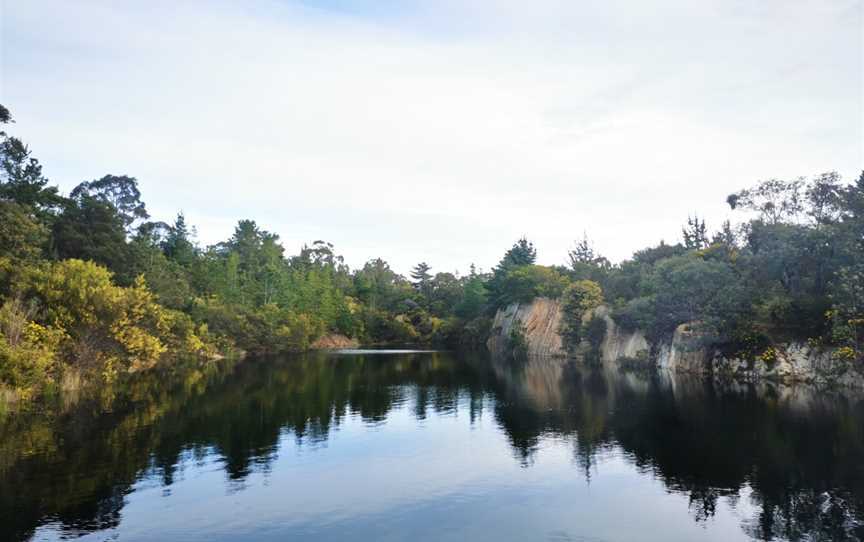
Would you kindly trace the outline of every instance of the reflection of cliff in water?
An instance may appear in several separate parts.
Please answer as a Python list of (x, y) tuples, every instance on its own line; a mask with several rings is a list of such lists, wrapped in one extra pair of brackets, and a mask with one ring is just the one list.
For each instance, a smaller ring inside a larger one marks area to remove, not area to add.
[(755, 538), (855, 539), (864, 535), (857, 522), (864, 516), (864, 422), (864, 402), (847, 397), (743, 386), (725, 388), (701, 380), (671, 379), (654, 375), (588, 370), (553, 358), (514, 363), (491, 363), (483, 356), (431, 354), (332, 356), (313, 354), (285, 360), (264, 360), (142, 376), (70, 406), (59, 405), (28, 415), (0, 417), (0, 540), (22, 539), (47, 520), (62, 524), (69, 534), (117, 525), (126, 495), (138, 479), (157, 476), (169, 491), (180, 465), (209, 456), (218, 456), (230, 484), (240, 484), (252, 471), (269, 469), (286, 434), (305, 447), (321, 443), (350, 415), (372, 424), (382, 423), (394, 409), (408, 409), (416, 419), (467, 409), (471, 423), (483, 413), (492, 414), (513, 448), (518, 461), (530, 469), (545, 438), (571, 441), (576, 461), (589, 476), (603, 476), (597, 457), (612, 451), (623, 454), (640, 472), (660, 478), (669, 490), (688, 495), (696, 520), (711, 516), (719, 498), (752, 498), (760, 512), (744, 526)]
[(540, 441), (545, 435), (572, 438), (576, 459), (589, 475), (596, 453), (619, 446), (640, 470), (660, 478), (669, 490), (688, 494), (695, 519), (711, 517), (720, 497), (736, 499), (746, 492), (761, 511), (744, 526), (754, 538), (853, 540), (864, 538), (864, 468), (864, 401), (859, 397), (821, 395), (811, 388), (800, 388), (724, 384), (696, 378), (672, 377), (664, 374), (619, 372), (615, 369), (590, 369), (550, 359), (532, 359), (525, 362), (497, 362), (495, 372), (503, 386), (496, 407), (497, 416), (523, 461), (529, 465)]

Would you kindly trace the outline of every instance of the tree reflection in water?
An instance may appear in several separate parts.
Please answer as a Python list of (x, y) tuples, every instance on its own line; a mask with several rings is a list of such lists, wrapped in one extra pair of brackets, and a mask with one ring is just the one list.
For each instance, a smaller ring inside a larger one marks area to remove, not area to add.
[(251, 472), (269, 469), (286, 434), (302, 446), (321, 444), (350, 416), (371, 424), (383, 424), (394, 411), (406, 410), (417, 420), (467, 409), (469, 424), (490, 413), (511, 444), (516, 461), (530, 469), (546, 438), (570, 440), (575, 461), (590, 479), (600, 455), (618, 450), (640, 472), (661, 480), (668, 491), (687, 495), (693, 520), (704, 521), (714, 515), (719, 499), (750, 499), (758, 512), (741, 526), (753, 539), (806, 539), (851, 540), (863, 538), (864, 498), (864, 403), (859, 398), (804, 389), (758, 387), (581, 368), (558, 360), (531, 360), (520, 364), (494, 362), (481, 355), (437, 353), (340, 355), (311, 354), (276, 360), (258, 360), (173, 370), (170, 374), (152, 373), (102, 390), (98, 396), (40, 406), (36, 411), (0, 417), (0, 540), (29, 538), (39, 526), (51, 522), (70, 535), (116, 527), (127, 495), (138, 480), (155, 477), (169, 491), (182, 465), (218, 456), (231, 485), (239, 491)]

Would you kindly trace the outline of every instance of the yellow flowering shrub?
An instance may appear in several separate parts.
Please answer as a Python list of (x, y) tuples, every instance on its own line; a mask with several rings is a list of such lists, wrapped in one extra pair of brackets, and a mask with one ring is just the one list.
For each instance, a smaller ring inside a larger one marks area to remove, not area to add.
[(778, 359), (778, 354), (777, 350), (773, 347), (769, 346), (757, 358), (764, 363), (769, 364), (775, 363)]
[[(115, 285), (108, 270), (94, 263), (71, 259), (27, 269), (19, 289), (27, 294), (31, 302), (25, 305), (20, 299), (8, 300), (0, 309), (0, 383), (23, 391), (47, 382), (56, 376), (64, 363), (73, 365), (80, 369), (93, 371), (109, 382), (124, 372), (146, 369), (154, 366), (168, 353), (176, 356), (212, 354), (212, 349), (196, 333), (196, 327), (188, 315), (162, 307), (140, 276), (130, 288)], [(206, 332), (206, 326), (199, 330)]]
[(857, 353), (855, 349), (849, 346), (845, 346), (836, 350), (832, 353), (832, 357), (837, 360), (846, 361), (854, 361), (857, 357)]

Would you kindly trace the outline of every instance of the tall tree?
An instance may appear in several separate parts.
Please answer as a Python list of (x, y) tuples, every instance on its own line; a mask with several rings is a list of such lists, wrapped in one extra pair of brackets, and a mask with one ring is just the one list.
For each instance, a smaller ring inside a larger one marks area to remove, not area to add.
[(71, 191), (70, 196), (73, 200), (79, 200), (85, 196), (113, 206), (123, 223), (127, 233), (131, 232), (132, 225), (137, 221), (143, 221), (149, 217), (138, 187), (137, 179), (125, 175), (119, 176), (107, 175), (97, 180), (82, 182)]
[[(48, 219), (59, 209), (63, 202), (57, 188), (53, 186), (48, 186), (48, 179), (43, 176), (42, 167), (38, 160), (32, 156), (30, 149), (19, 139), (7, 135), (5, 131), (0, 131), (0, 199), (9, 200), (33, 209), (43, 219)], [(4, 125), (12, 121), (8, 110), (0, 104), (0, 125)]]
[(167, 230), (161, 244), (162, 249), (167, 257), (184, 266), (190, 265), (194, 260), (196, 256), (196, 249), (193, 240), (194, 230), (187, 226), (184, 214), (181, 211), (177, 216), (173, 224)]
[(805, 191), (808, 205), (808, 213), (818, 225), (822, 225), (834, 222), (839, 219), (842, 206), (842, 187), (840, 181), (840, 175), (836, 172), (828, 172), (815, 177)]
[(431, 268), (426, 262), (421, 262), (412, 269), (410, 275), (413, 280), (413, 284), (415, 288), (423, 297), (427, 305), (431, 302), (432, 286), (431, 284), (432, 276), (430, 272)]
[(523, 236), (506, 252), (497, 266), (493, 269), (492, 276), (486, 286), (489, 293), (489, 310), (493, 311), (509, 302), (509, 297), (506, 291), (506, 280), (508, 275), (513, 269), (524, 266), (532, 265), (535, 263), (537, 255), (535, 247)]
[(758, 212), (762, 220), (772, 224), (776, 224), (786, 221), (796, 221), (803, 209), (803, 197), (802, 193), (805, 183), (803, 178), (798, 178), (790, 181), (771, 179), (763, 181), (753, 188), (742, 190), (727, 197), (727, 202), (732, 209), (744, 208)]
[(687, 225), (682, 230), (685, 247), (689, 250), (700, 250), (709, 246), (709, 242), (705, 220), (700, 220), (698, 216), (694, 214), (693, 218), (688, 216)]
[(589, 264), (594, 262), (596, 255), (593, 246), (586, 233), (583, 232), (583, 238), (575, 243), (575, 247), (567, 252), (568, 258), (571, 268), (575, 270), (581, 264)]
[(76, 258), (84, 260), (91, 260), (106, 266), (117, 273), (121, 278), (132, 279), (125, 275), (129, 262), (124, 223), (113, 205), (99, 199), (85, 195), (81, 195), (66, 204), (62, 213), (55, 222), (53, 229), (55, 248), (60, 258)]

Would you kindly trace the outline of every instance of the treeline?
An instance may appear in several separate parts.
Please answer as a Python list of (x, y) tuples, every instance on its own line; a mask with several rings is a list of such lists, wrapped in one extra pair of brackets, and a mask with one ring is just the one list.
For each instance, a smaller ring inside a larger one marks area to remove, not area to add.
[[(602, 304), (609, 306), (616, 323), (626, 328), (643, 330), (654, 345), (670, 339), (678, 326), (687, 324), (701, 335), (704, 345), (733, 356), (772, 363), (776, 358), (775, 344), (792, 341), (833, 347), (835, 357), (861, 366), (864, 357), (864, 172), (854, 183), (846, 183), (834, 171), (808, 179), (768, 180), (729, 196), (726, 203), (749, 218), (736, 226), (727, 221), (713, 233), (700, 217), (690, 217), (682, 230), (683, 243), (661, 244), (635, 252), (632, 258), (614, 265), (596, 251), (586, 235), (568, 254), (569, 266), (536, 266), (534, 248), (524, 240), (517, 244), (495, 269), (486, 285), (492, 309), (517, 301), (528, 301), (538, 296), (561, 298), (564, 315), (561, 332), (568, 351), (585, 353), (586, 340), (594, 354), (606, 331), (601, 319), (582, 321), (587, 312)], [(517, 347), (521, 337), (510, 337)]]
[[(433, 274), (426, 263), (417, 266), (409, 279), (395, 273), (384, 260), (374, 259), (352, 271), (329, 243), (318, 240), (289, 257), (276, 234), (264, 230), (251, 220), (239, 221), (230, 239), (212, 246), (200, 247), (182, 212), (171, 224), (152, 220), (134, 177), (110, 175), (81, 183), (65, 196), (43, 176), (40, 163), (22, 141), (2, 131), (0, 139), (0, 387), (22, 395), (56, 387), (71, 379), (114, 379), (117, 375), (185, 357), (208, 358), (236, 349), (252, 353), (273, 353), (308, 349), (318, 338), (334, 332), (367, 344), (475, 344), (485, 339), (485, 328), (470, 325), (486, 308), (484, 282), (476, 272), (462, 277), (442, 272)], [(0, 105), (0, 126), (7, 130), (12, 120), (9, 111)]]
[(712, 345), (740, 355), (769, 357), (773, 343), (793, 339), (840, 347), (837, 354), (850, 361), (861, 360), (864, 349), (864, 176), (847, 185), (834, 173), (789, 181), (771, 180), (729, 196), (729, 206), (751, 213), (753, 218), (735, 226), (727, 222), (713, 233), (699, 217), (690, 218), (683, 231), (683, 243), (658, 245), (636, 252), (632, 259), (614, 265), (597, 253), (586, 236), (568, 253), (569, 265), (540, 266), (534, 246), (524, 238), (515, 243), (490, 273), (434, 273), (426, 262), (418, 264), (407, 278), (395, 272), (380, 258), (371, 261), (352, 271), (329, 243), (317, 241), (288, 256), (278, 237), (250, 220), (240, 220), (228, 241), (201, 248), (181, 212), (170, 224), (151, 219), (134, 177), (110, 175), (81, 183), (65, 196), (43, 176), (41, 165), (25, 144), (5, 131), (12, 121), (8, 110), (0, 106), (0, 299), (0, 388), (26, 395), (83, 375), (86, 381), (105, 379), (179, 358), (208, 358), (237, 349), (255, 354), (307, 349), (323, 336), (336, 333), (366, 344), (442, 344), (452, 347), (481, 346), (488, 336), (498, 308), (543, 297), (563, 300), (565, 345), (573, 352), (583, 343), (599, 344), (605, 331), (595, 322), (582, 323), (584, 314), (604, 302), (622, 327), (644, 329), (655, 344), (670, 336), (681, 323), (694, 323)]

